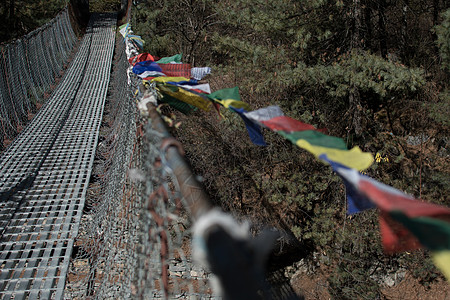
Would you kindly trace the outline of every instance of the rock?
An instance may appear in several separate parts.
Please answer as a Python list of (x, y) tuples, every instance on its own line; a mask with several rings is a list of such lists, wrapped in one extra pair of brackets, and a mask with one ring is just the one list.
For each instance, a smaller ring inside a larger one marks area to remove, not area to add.
[(198, 271), (191, 270), (190, 273), (191, 277), (199, 277), (199, 273), (196, 272)]
[(394, 286), (395, 284), (395, 280), (390, 276), (386, 276), (384, 279), (384, 284), (385, 284), (390, 287)]

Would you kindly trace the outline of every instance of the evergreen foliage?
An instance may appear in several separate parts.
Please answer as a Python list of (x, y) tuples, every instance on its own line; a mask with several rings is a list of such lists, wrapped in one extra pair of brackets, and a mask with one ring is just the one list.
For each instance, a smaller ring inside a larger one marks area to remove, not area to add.
[(443, 20), (441, 24), (436, 27), (437, 39), (437, 43), (439, 47), (440, 53), (442, 60), (442, 67), (450, 71), (450, 8), (442, 14)]
[(17, 38), (43, 25), (48, 22), (62, 9), (66, 6), (68, 1), (52, 0), (43, 1), (43, 0), (34, 1), (18, 0), (8, 0), (0, 2), (0, 15), (3, 20), (0, 25), (0, 42), (6, 42), (14, 38)]
[(89, 3), (89, 7), (91, 12), (108, 12), (119, 11), (120, 7), (120, 0), (90, 0)]

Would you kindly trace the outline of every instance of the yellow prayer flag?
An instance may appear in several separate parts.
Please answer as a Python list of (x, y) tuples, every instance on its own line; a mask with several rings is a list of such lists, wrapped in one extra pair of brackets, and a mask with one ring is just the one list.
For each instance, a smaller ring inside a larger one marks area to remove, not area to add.
[(305, 140), (298, 140), (296, 143), (298, 146), (308, 151), (318, 157), (323, 154), (327, 155), (328, 159), (339, 163), (343, 165), (360, 171), (366, 169), (371, 166), (374, 160), (371, 153), (362, 152), (359, 147), (356, 146), (350, 150), (343, 150), (331, 148), (320, 146), (312, 145)]
[(157, 88), (163, 93), (168, 95), (179, 100), (192, 105), (196, 107), (205, 111), (209, 111), (212, 105), (208, 98), (206, 99), (199, 95), (175, 86), (173, 85), (159, 85)]
[(450, 250), (444, 250), (440, 251), (433, 251), (431, 254), (434, 263), (441, 271), (449, 282), (450, 282)]
[(183, 77), (173, 77), (159, 76), (161, 77), (156, 77), (150, 80), (153, 82), (167, 83), (168, 82), (174, 82), (189, 81), (190, 79)]
[(218, 103), (227, 108), (233, 107), (238, 109), (242, 108), (248, 111), (251, 111), (251, 109), (250, 105), (242, 101), (230, 99), (221, 100), (215, 99), (213, 100)]

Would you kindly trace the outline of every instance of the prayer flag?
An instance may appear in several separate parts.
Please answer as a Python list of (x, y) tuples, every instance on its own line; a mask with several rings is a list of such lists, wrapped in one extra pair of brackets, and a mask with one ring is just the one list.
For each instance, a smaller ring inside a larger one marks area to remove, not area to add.
[(279, 106), (269, 106), (267, 107), (245, 113), (245, 116), (251, 120), (255, 121), (256, 122), (266, 121), (276, 117), (284, 116), (284, 114), (280, 108)]
[(166, 83), (173, 82), (171, 83), (184, 82), (189, 81), (189, 79), (184, 77), (156, 77), (151, 80), (153, 82)]
[(171, 77), (183, 77), (190, 78), (191, 74), (191, 69), (190, 64), (172, 64), (168, 63), (170, 64), (159, 64), (160, 67), (165, 75)]
[[(347, 151), (346, 143), (342, 139), (337, 137), (326, 135), (320, 132), (312, 130), (307, 130), (306, 128), (315, 128), (310, 125), (299, 122), (300, 124), (299, 126), (297, 123), (295, 127), (287, 128), (290, 130), (295, 129), (300, 130), (304, 127), (303, 131), (288, 132), (284, 131), (278, 131), (278, 133), (295, 144), (298, 144), (299, 141), (303, 140), (307, 142), (312, 146), (319, 146), (329, 148), (342, 150)], [(272, 124), (279, 128), (286, 128), (286, 123), (282, 124)], [(263, 121), (263, 124), (265, 124), (269, 121)], [(313, 150), (313, 148), (310, 149)]]
[(155, 77), (166, 76), (164, 73), (156, 71), (146, 71), (138, 75), (137, 76), (145, 80), (149, 80), (151, 77), (151, 79)]
[(152, 61), (142, 61), (144, 62), (139, 62), (134, 65), (133, 69), (133, 73), (138, 74), (138, 75), (143, 73), (146, 71), (153, 71), (157, 72), (162, 73), (162, 69), (160, 68), (158, 64)]
[(211, 93), (210, 86), (209, 84), (202, 84), (192, 85), (176, 84), (179, 86), (185, 89), (192, 90), (203, 93), (209, 94)]
[(227, 108), (234, 108), (238, 109), (242, 108), (246, 110), (247, 111), (251, 110), (250, 106), (246, 103), (242, 101), (240, 96), (238, 87), (233, 87), (235, 88), (228, 88), (219, 90), (208, 95), (209, 98), (214, 101), (219, 103), (223, 106)]
[(363, 170), (368, 168), (373, 162), (373, 158), (372, 154), (363, 152), (356, 146), (350, 150), (346, 150), (345, 142), (340, 138), (328, 136), (316, 131), (308, 130), (308, 131), (288, 133), (281, 131), (277, 131), (278, 133), (298, 146), (310, 152), (318, 158), (322, 155), (325, 154), (329, 160), (357, 170)]
[[(379, 209), (387, 213), (392, 219), (401, 224), (412, 233), (420, 242), (424, 246), (431, 250), (450, 250), (450, 209), (446, 207), (426, 202), (422, 202), (391, 187), (376, 181), (368, 177), (360, 178), (358, 183), (359, 189), (376, 204)], [(382, 241), (389, 250), (396, 251), (396, 246), (402, 247), (402, 243), (408, 244), (410, 239), (404, 237), (396, 241)]]
[(128, 34), (128, 37), (134, 45), (140, 49), (143, 49), (144, 43), (144, 41), (140, 36), (136, 35)]
[(211, 68), (209, 67), (196, 67), (191, 69), (191, 77), (197, 80), (201, 80), (207, 75), (211, 73)]
[(130, 24), (128, 23), (126, 23), (124, 24), (119, 27), (119, 31), (124, 38), (126, 37), (130, 29)]
[(450, 250), (444, 250), (440, 251), (432, 251), (431, 256), (435, 265), (441, 270), (449, 282), (450, 280)]
[(205, 111), (209, 111), (211, 107), (211, 103), (207, 97), (202, 94), (197, 93), (191, 90), (186, 90), (180, 87), (174, 85), (168, 84), (159, 84), (157, 87), (161, 92), (179, 100), (192, 105)]
[(129, 61), (130, 64), (134, 66), (136, 63), (144, 61), (154, 61), (154, 60), (153, 56), (148, 53), (142, 53), (140, 54), (130, 58)]
[(242, 119), (243, 120), (250, 138), (253, 143), (260, 146), (266, 146), (263, 136), (261, 132), (260, 126), (246, 117), (244, 113), (245, 113), (245, 109), (243, 108), (237, 108), (231, 107), (231, 110), (235, 111)]
[(268, 120), (261, 121), (262, 125), (263, 124), (270, 129), (274, 131), (281, 131), (290, 132), (310, 130), (318, 130), (313, 126), (294, 119), (287, 116), (279, 116)]
[(170, 57), (166, 57), (159, 59), (161, 60), (156, 61), (156, 63), (161, 64), (177, 63), (181, 63), (182, 54), (177, 54), (175, 55)]

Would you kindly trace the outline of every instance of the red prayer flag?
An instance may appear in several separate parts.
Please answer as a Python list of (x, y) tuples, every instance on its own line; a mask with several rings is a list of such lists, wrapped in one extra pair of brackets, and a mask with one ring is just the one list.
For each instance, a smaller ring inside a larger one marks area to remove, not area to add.
[(381, 236), (382, 240), (383, 248), (386, 253), (390, 254), (422, 248), (422, 246), (417, 238), (408, 230), (401, 224), (390, 217), (388, 213), (384, 211), (380, 211), (379, 220)]
[(444, 216), (450, 217), (450, 209), (446, 207), (426, 202), (422, 202), (421, 200), (417, 200), (389, 186), (380, 184), (374, 185), (372, 182), (362, 179), (359, 184), (360, 190), (366, 194), (381, 210), (388, 212), (396, 210), (402, 212), (407, 216), (411, 218), (424, 216), (442, 218), (446, 219)]
[(148, 53), (142, 53), (138, 55), (130, 58), (129, 61), (130, 64), (134, 66), (136, 63), (144, 61), (154, 61), (154, 57)]
[(158, 64), (162, 70), (164, 74), (169, 77), (181, 77), (190, 78), (191, 74), (191, 68), (190, 64), (174, 64), (170, 63), (168, 64)]
[(323, 129), (317, 129), (313, 126), (294, 119), (287, 116), (279, 116), (268, 120), (260, 121), (264, 125), (272, 130), (277, 131), (284, 131), (289, 133), (298, 131), (302, 131), (311, 130), (323, 132), (325, 130)]
[(373, 180), (360, 179), (359, 185), (359, 189), (375, 203), (380, 210), (380, 230), (382, 238), (382, 242), (385, 252), (389, 253), (393, 253), (420, 248), (423, 246), (419, 239), (424, 243), (428, 243), (428, 247), (432, 247), (434, 243), (433, 238), (434, 233), (428, 229), (420, 230), (416, 228), (408, 226), (408, 229), (403, 223), (396, 219), (395, 214), (399, 214), (404, 215), (408, 223), (414, 224), (415, 218), (425, 217), (450, 222), (450, 209), (446, 207), (430, 203), (415, 199), (389, 186), (377, 182)]

